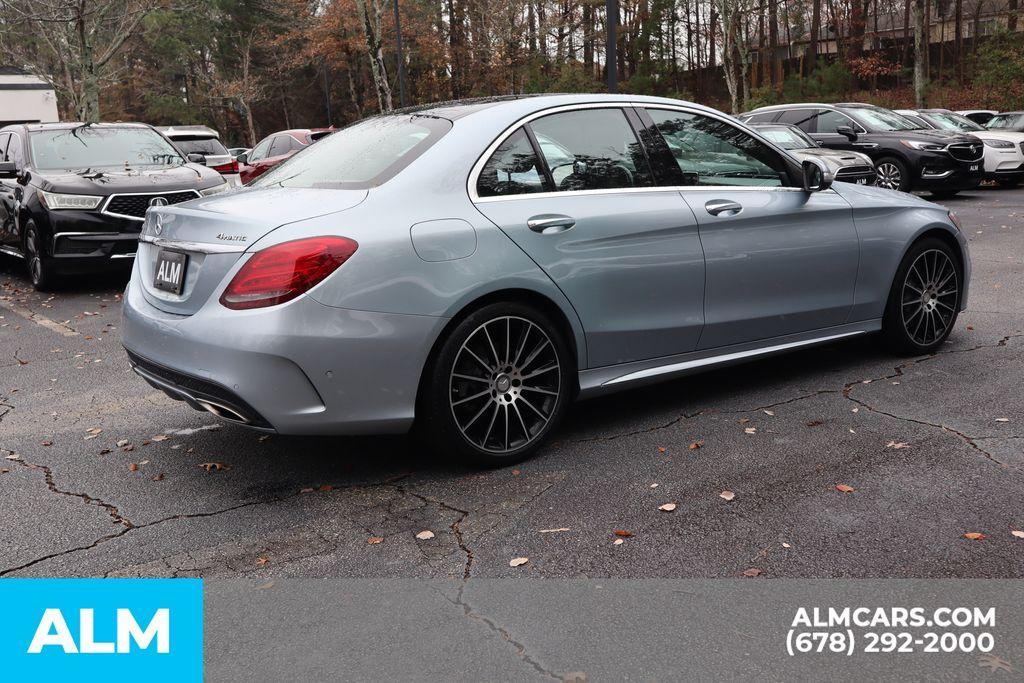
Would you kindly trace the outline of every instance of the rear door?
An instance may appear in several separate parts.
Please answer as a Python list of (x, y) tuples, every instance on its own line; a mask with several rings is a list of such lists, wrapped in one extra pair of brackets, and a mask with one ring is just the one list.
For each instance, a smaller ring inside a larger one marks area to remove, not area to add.
[(703, 321), (704, 260), (694, 216), (672, 188), (655, 188), (647, 156), (622, 108), (609, 105), (571, 107), (541, 114), (496, 143), (474, 171), (471, 194), (478, 209), (500, 228), (552, 278), (574, 306), (585, 328), (589, 368), (695, 350)]
[(832, 190), (810, 193), (797, 186), (779, 152), (726, 120), (699, 112), (649, 107), (643, 116), (663, 134), (682, 172), (680, 193), (696, 217), (706, 260), (705, 324), (698, 348), (707, 349), (815, 330), (845, 323), (852, 306), (859, 259), (859, 244), (849, 204)]
[[(17, 186), (16, 180), (12, 178), (0, 178), (0, 246), (21, 250), (19, 249), (15, 219), (16, 213), (14, 209), (15, 193)], [(0, 161), (8, 161), (7, 148), (13, 138), (15, 146), (20, 143), (20, 139), (4, 131), (0, 136)]]

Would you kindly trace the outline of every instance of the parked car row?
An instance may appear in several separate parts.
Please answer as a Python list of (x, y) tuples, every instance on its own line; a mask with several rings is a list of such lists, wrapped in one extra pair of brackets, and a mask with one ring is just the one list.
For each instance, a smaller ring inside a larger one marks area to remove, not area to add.
[[(875, 166), (875, 184), (881, 187), (908, 192), (914, 190), (926, 191), (939, 198), (948, 198), (961, 191), (975, 188), (985, 179), (995, 180), (1002, 187), (1014, 187), (1024, 179), (1024, 136), (1017, 129), (1024, 130), (1024, 113), (974, 110), (961, 114), (943, 109), (903, 110), (894, 111), (873, 105), (858, 103), (821, 104), (817, 103), (796, 103), (758, 108), (742, 115), (740, 119), (752, 125), (794, 126), (804, 132), (819, 145), (835, 150), (858, 151), (870, 158)], [(977, 120), (986, 121), (983, 127)]]

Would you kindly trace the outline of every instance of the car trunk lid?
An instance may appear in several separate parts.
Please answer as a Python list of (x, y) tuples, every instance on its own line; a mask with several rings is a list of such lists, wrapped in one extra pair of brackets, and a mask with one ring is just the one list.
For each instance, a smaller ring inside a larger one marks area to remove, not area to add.
[[(367, 190), (309, 189), (282, 188), (275, 186), (225, 194), (165, 207), (153, 208), (147, 213), (136, 257), (141, 283), (147, 300), (156, 307), (169, 313), (189, 315), (198, 311), (221, 286), (226, 275), (247, 249), (265, 235), (286, 224), (343, 211), (360, 203), (366, 196)], [(164, 288), (156, 284), (158, 272)], [(185, 255), (184, 259), (174, 256), (174, 252)], [(171, 281), (180, 283), (180, 288), (171, 285)]]

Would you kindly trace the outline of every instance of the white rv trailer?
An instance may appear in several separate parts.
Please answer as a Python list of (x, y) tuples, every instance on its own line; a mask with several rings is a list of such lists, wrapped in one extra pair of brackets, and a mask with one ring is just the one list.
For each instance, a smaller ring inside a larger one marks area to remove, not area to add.
[(56, 96), (53, 87), (44, 81), (16, 67), (0, 66), (0, 127), (14, 123), (38, 122), (45, 123), (59, 121)]

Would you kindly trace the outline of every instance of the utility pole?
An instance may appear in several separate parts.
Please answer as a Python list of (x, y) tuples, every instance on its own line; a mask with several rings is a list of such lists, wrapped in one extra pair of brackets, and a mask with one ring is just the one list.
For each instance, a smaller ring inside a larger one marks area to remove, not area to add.
[(607, 85), (609, 93), (617, 93), (618, 89), (617, 62), (617, 40), (616, 36), (619, 13), (618, 0), (606, 0), (606, 69)]
[(396, 38), (396, 59), (399, 84), (400, 102), (400, 106), (404, 108), (408, 106), (408, 97), (407, 93), (405, 67), (403, 53), (401, 28), (400, 19), (399, 4), (398, 0), (393, 0), (393, 4)]
[(327, 65), (326, 60), (322, 60), (325, 104), (328, 128), (333, 125), (330, 98), (330, 91), (328, 79)]

